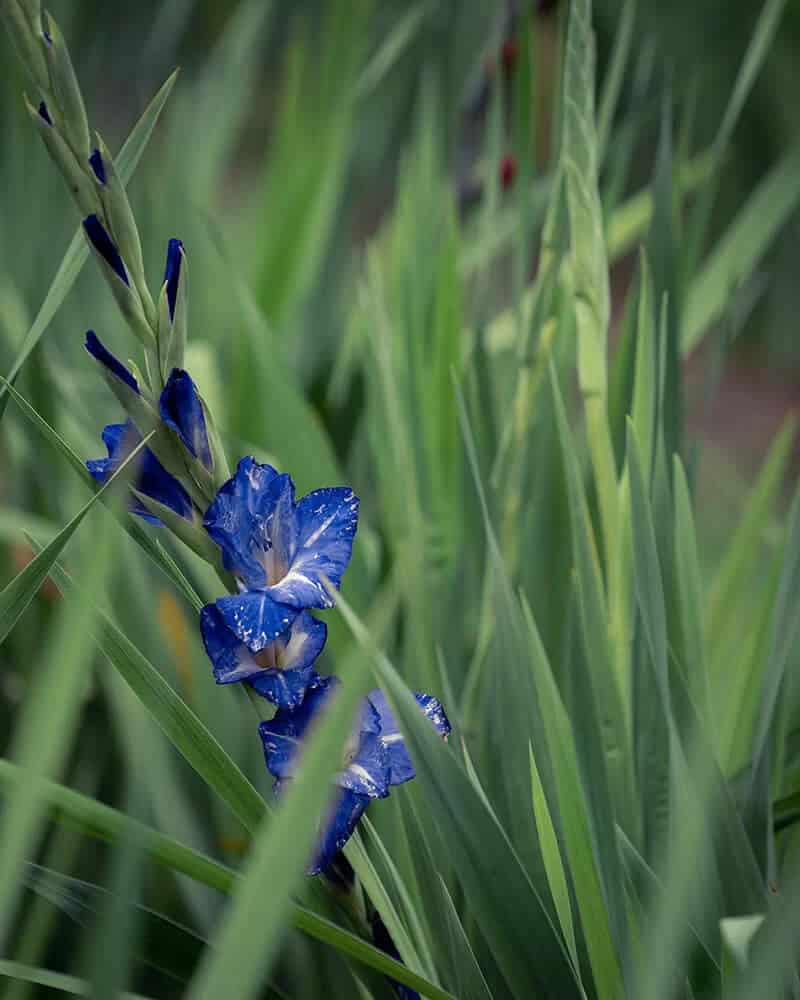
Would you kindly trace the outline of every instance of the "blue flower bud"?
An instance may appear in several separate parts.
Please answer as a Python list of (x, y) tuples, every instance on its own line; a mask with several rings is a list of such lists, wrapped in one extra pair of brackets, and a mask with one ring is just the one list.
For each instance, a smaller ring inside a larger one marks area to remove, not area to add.
[(103, 258), (125, 285), (130, 286), (128, 275), (124, 264), (117, 248), (107, 231), (94, 212), (83, 220), (83, 225), (87, 235), (94, 248)]
[(183, 244), (181, 240), (176, 238), (170, 238), (168, 245), (164, 279), (167, 286), (167, 298), (170, 316), (170, 320), (174, 321), (175, 310), (183, 255)]
[(89, 158), (89, 162), (97, 179), (100, 184), (105, 185), (107, 180), (105, 166), (99, 149), (94, 149)]

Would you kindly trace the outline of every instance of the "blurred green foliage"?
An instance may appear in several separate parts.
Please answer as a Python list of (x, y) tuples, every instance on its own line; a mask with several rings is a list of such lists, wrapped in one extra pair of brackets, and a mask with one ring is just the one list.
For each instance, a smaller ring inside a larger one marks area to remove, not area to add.
[[(129, 187), (152, 288), (159, 284), (166, 238), (179, 234), (188, 249), (191, 336), (187, 364), (215, 414), (231, 459), (250, 452), (291, 472), (300, 491), (347, 481), (363, 499), (356, 551), (326, 657), (358, 687), (370, 672), (395, 700), (419, 771), (418, 781), (373, 810), (347, 852), (360, 884), (350, 896), (299, 880), (300, 859), (325, 791), (326, 761), (348, 726), (344, 709), (319, 736), (300, 794), (275, 816), (251, 707), (239, 692), (216, 688), (197, 633), (196, 608), (220, 590), (210, 568), (165, 536), (120, 532), (97, 503), (55, 567), (55, 543), (20, 577), (22, 567), (87, 501), (68, 461), (100, 454), (99, 430), (119, 412), (81, 348), (89, 326), (125, 358), (132, 346), (91, 261), (70, 286), (15, 384), (25, 401), (9, 398), (0, 426), (0, 539), (1, 625), (0, 711), (3, 848), (0, 921), (12, 927), (0, 970), (17, 1000), (42, 988), (182, 996), (188, 983), (208, 996), (236, 969), (254, 995), (269, 958), (269, 997), (390, 996), (391, 960), (373, 947), (370, 917), (377, 909), (417, 987), (436, 997), (751, 997), (797, 995), (798, 789), (797, 587), (800, 508), (785, 512), (796, 425), (789, 419), (765, 456), (767, 433), (725, 455), (695, 416), (723, 389), (732, 347), (746, 339), (755, 363), (796, 364), (794, 269), (800, 195), (797, 8), (790, 4), (597, 4), (597, 88), (585, 3), (573, 4), (571, 47), (564, 48), (566, 10), (540, 10), (509, 25), (505, 6), (454, 1), (171, 3), (55, 5), (95, 123), (115, 151), (176, 64), (182, 71)], [(0, 373), (11, 372), (79, 221), (21, 105), (22, 75), (10, 69), (0, 94)], [(440, 694), (457, 727), (446, 751), (409, 708), (405, 685)], [(728, 471), (748, 446), (759, 477)], [(4, 35), (0, 65), (15, 66)]]

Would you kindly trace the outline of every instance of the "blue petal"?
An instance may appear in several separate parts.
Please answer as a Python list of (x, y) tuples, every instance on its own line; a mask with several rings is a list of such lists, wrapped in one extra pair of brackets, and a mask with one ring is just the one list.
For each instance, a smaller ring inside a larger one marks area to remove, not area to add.
[(244, 591), (238, 595), (227, 596), (217, 600), (216, 604), (227, 627), (254, 652), (258, 652), (284, 632), (294, 620), (298, 613), (297, 609), (275, 602), (266, 591)]
[(246, 681), (261, 695), (281, 707), (294, 708), (301, 704), (307, 688), (318, 682), (319, 678), (313, 666), (325, 643), (327, 629), (324, 623), (305, 613), (298, 616), (288, 631), (266, 649), (272, 652), (277, 667), (262, 667), (253, 654), (227, 627), (216, 605), (206, 605), (201, 612), (201, 632), (206, 651), (212, 663), (215, 680), (221, 684)]
[(105, 185), (107, 180), (105, 166), (99, 149), (94, 149), (89, 158), (90, 165), (99, 183)]
[(272, 720), (262, 722), (258, 728), (262, 740), (267, 769), (276, 779), (292, 778), (296, 764), (296, 754), (311, 722), (324, 706), (327, 699), (338, 684), (338, 680), (333, 677), (321, 678), (317, 686), (308, 689), (301, 705), (295, 709), (279, 708)]
[(426, 717), (431, 721), (441, 736), (446, 737), (451, 733), (451, 726), (443, 707), (440, 701), (431, 695), (415, 692), (414, 696)]
[(390, 759), (388, 749), (379, 735), (361, 732), (356, 753), (348, 765), (337, 777), (337, 783), (342, 787), (371, 798), (388, 796), (390, 780)]
[[(175, 511), (181, 517), (191, 519), (193, 514), (192, 502), (180, 483), (163, 468), (149, 448), (145, 448), (139, 461), (139, 466), (132, 484), (140, 492)], [(125, 424), (108, 425), (102, 432), (102, 438), (108, 450), (108, 459), (88, 460), (86, 464), (91, 475), (99, 482), (105, 482), (140, 443), (142, 438), (129, 419)], [(134, 499), (129, 504), (130, 510), (154, 525), (161, 524), (160, 520), (149, 513), (139, 501)]]
[[(368, 699), (380, 716), (380, 731), (381, 739), (388, 750), (390, 772), (389, 785), (398, 785), (415, 777), (416, 772), (405, 745), (404, 740), (394, 715), (383, 692), (378, 688), (368, 694)], [(447, 736), (451, 728), (440, 702), (435, 697), (415, 692), (414, 696), (424, 713), (433, 723), (439, 733), (443, 736)]]
[(38, 112), (40, 116), (48, 125), (52, 126), (53, 122), (46, 104), (44, 100), (41, 100), (38, 107)]
[(187, 372), (181, 369), (173, 368), (159, 399), (159, 411), (162, 421), (177, 433), (184, 445), (194, 457), (198, 458), (209, 471), (212, 466), (212, 457), (207, 435), (204, 411), (196, 386)]
[(261, 511), (264, 495), (270, 484), (278, 475), (275, 469), (248, 456), (239, 462), (235, 475), (221, 487), (206, 514), (204, 524), (210, 536), (222, 550), (224, 565), (231, 572), (241, 577), (248, 587), (258, 588), (266, 585), (267, 578), (263, 563), (263, 550), (258, 543), (262, 535), (263, 515)]
[(308, 875), (320, 874), (328, 867), (350, 838), (357, 824), (370, 802), (370, 798), (344, 788), (337, 796), (326, 820), (319, 840), (315, 857), (306, 869)]
[(116, 246), (96, 214), (91, 214), (83, 220), (83, 225), (87, 235), (93, 246), (125, 284), (129, 286), (129, 280), (126, 269)]
[(276, 653), (278, 668), (284, 671), (291, 671), (303, 669), (313, 664), (321, 653), (326, 641), (327, 633), (327, 625), (307, 612), (301, 612), (294, 620), (289, 630), (276, 640), (277, 649)]
[(181, 240), (172, 237), (168, 243), (164, 280), (167, 286), (167, 298), (170, 316), (170, 320), (174, 322), (174, 316), (183, 255), (183, 244)]
[(328, 488), (315, 491), (302, 498), (296, 507), (297, 533), (296, 549), (287, 575), (270, 589), (276, 600), (299, 607), (330, 607), (333, 603), (322, 581), (325, 576), (335, 587), (339, 586), (342, 575), (351, 558), (353, 541), (357, 526), (359, 500), (349, 488)]
[(89, 330), (86, 335), (85, 347), (88, 352), (98, 361), (102, 364), (117, 378), (125, 383), (136, 392), (140, 392), (137, 381), (131, 372), (123, 365), (107, 350), (93, 331)]

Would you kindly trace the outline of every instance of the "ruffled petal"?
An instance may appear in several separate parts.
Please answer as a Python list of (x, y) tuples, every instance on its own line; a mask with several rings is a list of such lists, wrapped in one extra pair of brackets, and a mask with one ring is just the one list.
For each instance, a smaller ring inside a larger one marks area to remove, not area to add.
[[(380, 717), (380, 737), (388, 752), (390, 773), (389, 785), (398, 785), (414, 778), (416, 773), (394, 714), (391, 709), (383, 692), (379, 688), (369, 692), (368, 699)], [(439, 700), (429, 695), (418, 693), (413, 694), (424, 713), (431, 721), (442, 736), (447, 736), (451, 729), (448, 719)]]
[(277, 666), (261, 666), (252, 652), (226, 625), (216, 605), (210, 604), (203, 608), (200, 615), (202, 637), (217, 683), (224, 684), (244, 681), (264, 697), (280, 707), (295, 708), (302, 703), (306, 690), (320, 680), (313, 666), (324, 646), (327, 630), (324, 623), (305, 613), (298, 616), (285, 634), (266, 647), (265, 652), (271, 652)]
[(205, 417), (201, 400), (194, 382), (186, 371), (174, 367), (159, 398), (159, 413), (163, 422), (177, 433), (187, 450), (209, 470), (212, 468), (212, 457), (206, 427)]
[(300, 670), (314, 663), (322, 651), (327, 638), (327, 624), (306, 612), (301, 612), (294, 620), (290, 629), (276, 640), (277, 652), (277, 666), (284, 671)]
[(86, 335), (85, 347), (89, 353), (118, 379), (126, 384), (137, 393), (140, 393), (137, 381), (131, 372), (114, 357), (105, 347), (94, 332), (90, 329)]
[(297, 609), (275, 602), (266, 591), (254, 590), (217, 599), (216, 605), (227, 627), (255, 653), (260, 652), (269, 643), (286, 631), (298, 614)]
[(323, 707), (326, 701), (339, 682), (335, 677), (321, 678), (317, 686), (308, 689), (301, 705), (295, 709), (279, 708), (272, 720), (262, 722), (259, 726), (259, 733), (262, 740), (266, 765), (269, 772), (278, 779), (285, 779), (293, 776), (296, 763), (296, 756), (310, 723)]
[(351, 558), (353, 541), (357, 526), (359, 501), (350, 488), (327, 488), (315, 491), (302, 498), (296, 507), (297, 537), (295, 552), (286, 576), (270, 588), (276, 600), (299, 607), (330, 608), (333, 603), (322, 581), (325, 577), (337, 588), (340, 584), (341, 578)]
[(245, 680), (261, 669), (250, 651), (225, 624), (223, 617), (214, 604), (209, 604), (202, 609), (200, 615), (201, 636), (208, 656), (211, 661), (214, 677), (217, 683), (222, 684), (233, 683)]
[(389, 751), (379, 735), (368, 733), (361, 733), (356, 754), (345, 769), (337, 775), (337, 784), (353, 792), (373, 798), (378, 797), (384, 798), (389, 795), (390, 773)]
[(235, 475), (221, 487), (205, 515), (204, 524), (210, 536), (221, 549), (225, 568), (240, 577), (248, 587), (257, 588), (267, 586), (267, 575), (263, 563), (263, 550), (260, 544), (264, 516), (261, 511), (264, 495), (270, 484), (279, 474), (269, 465), (258, 463), (249, 455), (239, 462)]

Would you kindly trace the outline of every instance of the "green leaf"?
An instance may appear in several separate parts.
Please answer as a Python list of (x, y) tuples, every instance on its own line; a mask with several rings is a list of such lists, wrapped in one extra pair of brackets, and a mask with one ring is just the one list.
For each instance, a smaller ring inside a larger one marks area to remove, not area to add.
[(780, 229), (786, 224), (800, 202), (800, 185), (796, 184), (800, 168), (800, 146), (795, 146), (782, 159), (767, 175), (749, 197), (720, 240), (691, 285), (681, 347), (683, 354), (689, 354), (699, 342), (710, 326), (722, 317), (733, 299), (732, 292), (752, 274)]
[(706, 725), (712, 726), (712, 709), (707, 659), (705, 649), (705, 631), (703, 612), (705, 599), (690, 494), (683, 466), (678, 456), (674, 456), (674, 508), (675, 518), (674, 531), (675, 563), (682, 646), (682, 660), (692, 698)]
[[(555, 370), (551, 367), (551, 387), (565, 472), (571, 527), (573, 556), (578, 587), (580, 625), (586, 650), (591, 650), (590, 690), (576, 689), (576, 696), (589, 699), (588, 710), (600, 719), (602, 727), (602, 741), (616, 814), (627, 829), (635, 829), (637, 824), (629, 727), (625, 707), (628, 680), (616, 667), (609, 626), (609, 615), (592, 524), (581, 479), (581, 474)], [(587, 763), (595, 763), (591, 755)]]
[(731, 626), (732, 620), (739, 612), (741, 603), (750, 599), (750, 582), (758, 573), (762, 563), (761, 552), (765, 530), (782, 489), (787, 465), (794, 442), (798, 424), (797, 417), (789, 416), (773, 442), (749, 495), (738, 525), (714, 580), (709, 598), (710, 610), (708, 625), (709, 642), (712, 647), (722, 639)]
[[(252, 833), (269, 810), (264, 800), (206, 727), (164, 679), (160, 673), (104, 612), (97, 612), (98, 625), (94, 630), (99, 647), (174, 745), (187, 761), (228, 806), (246, 829)], [(92, 604), (92, 597), (76, 585), (68, 573), (56, 564), (55, 576), (59, 589), (74, 597), (76, 604)]]
[[(466, 895), (477, 924), (492, 949), (500, 969), (513, 993), (520, 996), (535, 996), (538, 990), (551, 988), (554, 982), (579, 982), (561, 938), (550, 918), (549, 909), (536, 891), (498, 819), (457, 760), (422, 713), (415, 699), (389, 662), (374, 649), (362, 625), (341, 596), (336, 602), (356, 638), (371, 652), (375, 678), (385, 692), (399, 720), (429, 807), (430, 818), (449, 854), (449, 858)], [(528, 961), (531, 928), (542, 928), (537, 935), (537, 963)]]
[(451, 963), (456, 971), (456, 995), (463, 1000), (492, 1000), (492, 994), (487, 983), (460, 919), (444, 880), (439, 874), (439, 881), (446, 917)]
[[(229, 893), (241, 875), (228, 867), (141, 823), (98, 801), (52, 781), (41, 781), (41, 790), (44, 798), (58, 820), (78, 827), (85, 834), (105, 840), (116, 841), (130, 825), (135, 825), (138, 845), (156, 862), (166, 868), (183, 874), (223, 893)], [(431, 987), (424, 979), (374, 946), (305, 907), (294, 904), (289, 915), (292, 925), (299, 930), (411, 988), (424, 992)], [(11, 762), (0, 758), (0, 785), (9, 791), (28, 780), (27, 773)], [(436, 992), (428, 992), (429, 997), (437, 997)], [(440, 991), (438, 997), (448, 997)]]
[(722, 155), (729, 142), (746, 100), (754, 84), (760, 69), (766, 58), (786, 4), (786, 0), (766, 0), (751, 35), (747, 51), (741, 64), (714, 142), (714, 150), (717, 157)]
[(579, 962), (571, 909), (569, 890), (555, 830), (535, 761), (532, 746), (529, 744), (533, 810), (550, 888), (564, 937), (575, 967), (579, 968)]
[[(72, 287), (89, 255), (90, 251), (80, 226), (72, 240), (32, 326), (25, 337), (7, 378), (8, 383), (12, 383), (42, 337)], [(128, 137), (115, 160), (116, 166), (123, 183), (128, 183), (136, 169), (177, 77), (177, 69), (166, 81), (145, 110)], [(0, 419), (7, 403), (8, 384), (3, 384), (0, 388)]]
[(636, 0), (626, 0), (619, 21), (614, 30), (614, 45), (608, 70), (604, 82), (597, 118), (597, 142), (598, 154), (601, 160), (606, 149), (630, 54), (636, 11)]
[(745, 807), (757, 856), (765, 860), (770, 857), (773, 848), (770, 782), (771, 766), (768, 746), (788, 664), (800, 637), (800, 606), (796, 597), (800, 591), (800, 487), (796, 490), (789, 516), (784, 558), (772, 618), (769, 650), (762, 673), (758, 715), (752, 745), (751, 777)]
[(386, 36), (380, 40), (380, 44), (360, 74), (356, 85), (355, 94), (359, 100), (365, 100), (374, 92), (414, 41), (429, 14), (430, 6), (427, 0), (423, 0), (410, 8), (401, 15)]
[[(89, 996), (91, 992), (91, 984), (80, 978), (41, 968), (36, 968), (12, 961), (0, 960), (0, 976), (35, 984), (47, 989), (78, 996)], [(117, 994), (120, 1000), (149, 1000), (146, 996), (136, 993), (124, 992)]]
[(671, 703), (669, 688), (667, 628), (663, 582), (651, 512), (635, 428), (629, 420), (627, 451), (631, 500), (631, 516), (633, 540), (635, 586), (638, 606), (650, 656), (654, 667), (655, 677), (664, 705), (668, 707)]
[(0, 644), (5, 639), (36, 594), (69, 541), (95, 502), (114, 487), (120, 479), (127, 479), (130, 465), (144, 448), (148, 439), (146, 437), (131, 453), (115, 472), (64, 527), (25, 567), (0, 593)]
[(423, 968), (416, 948), (385, 885), (364, 846), (362, 839), (366, 840), (380, 856), (384, 866), (391, 874), (395, 892), (400, 891), (406, 911), (413, 912), (413, 904), (387, 851), (366, 814), (360, 822), (359, 827), (345, 848), (345, 856), (358, 874), (359, 880), (370, 899), (379, 911), (381, 918), (401, 957), (406, 964), (415, 969)]
[[(0, 855), (0, 952), (5, 952), (19, 893), (24, 858), (36, 853), (40, 828), (45, 812), (43, 780), (59, 774), (64, 765), (79, 717), (90, 663), (91, 644), (89, 636), (95, 609), (85, 603), (75, 608), (62, 607), (37, 659), (37, 670), (32, 673), (33, 683), (15, 725), (11, 749), (26, 779), (14, 786), (0, 818), (0, 842), (4, 846)], [(109, 549), (107, 534), (103, 530), (94, 541), (82, 566), (89, 586), (103, 593), (108, 572), (115, 561)], [(53, 559), (50, 551), (43, 560)]]
[(591, 27), (591, 0), (574, 0), (570, 5), (564, 59), (562, 141), (559, 161), (565, 176), (570, 225), (571, 257), (578, 335), (578, 374), (582, 393), (606, 394), (606, 340), (610, 310), (608, 274), (602, 212), (597, 186), (597, 144), (594, 119), (594, 83), (595, 53)]

